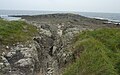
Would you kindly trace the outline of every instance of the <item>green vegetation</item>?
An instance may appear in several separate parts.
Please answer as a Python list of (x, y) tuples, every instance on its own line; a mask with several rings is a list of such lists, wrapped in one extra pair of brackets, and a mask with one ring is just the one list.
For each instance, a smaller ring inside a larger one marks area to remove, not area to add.
[(5, 45), (7, 44), (11, 45), (9, 44), (13, 44), (17, 42), (24, 42), (31, 39), (33, 35), (34, 35), (38, 32), (37, 31), (36, 27), (33, 26), (26, 23), (27, 22), (21, 21), (8, 21), (0, 19), (0, 42), (1, 44), (5, 44)]
[(73, 51), (76, 57), (76, 61), (73, 63), (68, 67), (66, 69), (63, 75), (119, 75), (120, 73), (120, 29), (114, 29), (116, 28), (109, 29), (105, 28), (107, 29), (100, 29), (93, 31), (85, 31), (81, 33), (77, 36), (76, 37), (74, 40), (73, 47), (74, 48)]

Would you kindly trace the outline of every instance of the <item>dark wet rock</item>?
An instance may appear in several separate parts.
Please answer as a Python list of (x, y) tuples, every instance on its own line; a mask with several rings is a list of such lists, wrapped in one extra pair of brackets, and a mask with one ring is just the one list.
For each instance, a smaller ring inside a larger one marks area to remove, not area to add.
[(46, 24), (45, 25), (41, 25), (42, 30), (43, 29), (50, 30), (50, 26)]

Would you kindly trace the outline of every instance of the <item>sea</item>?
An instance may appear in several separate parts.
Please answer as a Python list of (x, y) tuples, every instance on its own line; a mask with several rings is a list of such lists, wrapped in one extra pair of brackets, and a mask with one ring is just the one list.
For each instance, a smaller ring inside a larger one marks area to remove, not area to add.
[(22, 18), (20, 17), (11, 17), (11, 15), (38, 15), (47, 14), (62, 13), (70, 13), (77, 14), (87, 17), (91, 18), (104, 19), (111, 21), (120, 22), (120, 13), (106, 13), (92, 12), (80, 12), (66, 11), (42, 11), (28, 10), (0, 10), (0, 17), (7, 20), (18, 20)]

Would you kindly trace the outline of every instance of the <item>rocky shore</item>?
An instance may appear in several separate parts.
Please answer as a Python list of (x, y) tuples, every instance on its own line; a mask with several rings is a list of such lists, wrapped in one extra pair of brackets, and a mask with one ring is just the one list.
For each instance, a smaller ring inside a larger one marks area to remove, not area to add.
[(33, 39), (28, 41), (25, 42), (27, 43), (21, 44), (23, 43), (19, 43), (14, 46), (5, 46), (7, 51), (6, 53), (4, 50), (2, 54), (1, 52), (0, 71), (1, 75), (62, 75), (62, 73), (65, 67), (69, 64), (75, 61), (75, 58), (73, 53), (71, 52), (73, 51), (68, 50), (73, 40), (74, 36), (76, 36), (78, 33), (83, 32), (86, 30), (89, 31), (93, 31), (99, 28), (105, 28), (120, 27), (113, 24), (105, 23), (108, 20), (102, 20), (89, 18), (75, 14), (47, 14), (49, 15), (45, 15), (27, 16), (18, 16), (21, 17), (26, 22), (29, 24), (36, 26), (39, 31), (39, 33), (35, 36), (33, 36)]

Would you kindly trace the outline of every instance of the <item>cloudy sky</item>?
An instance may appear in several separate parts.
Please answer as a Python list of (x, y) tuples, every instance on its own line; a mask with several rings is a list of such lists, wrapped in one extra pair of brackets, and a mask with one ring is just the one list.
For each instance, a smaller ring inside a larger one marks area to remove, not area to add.
[(107, 12), (120, 13), (120, 0), (0, 0), (0, 9), (18, 10), (40, 10), (55, 11), (73, 11), (88, 12)]

